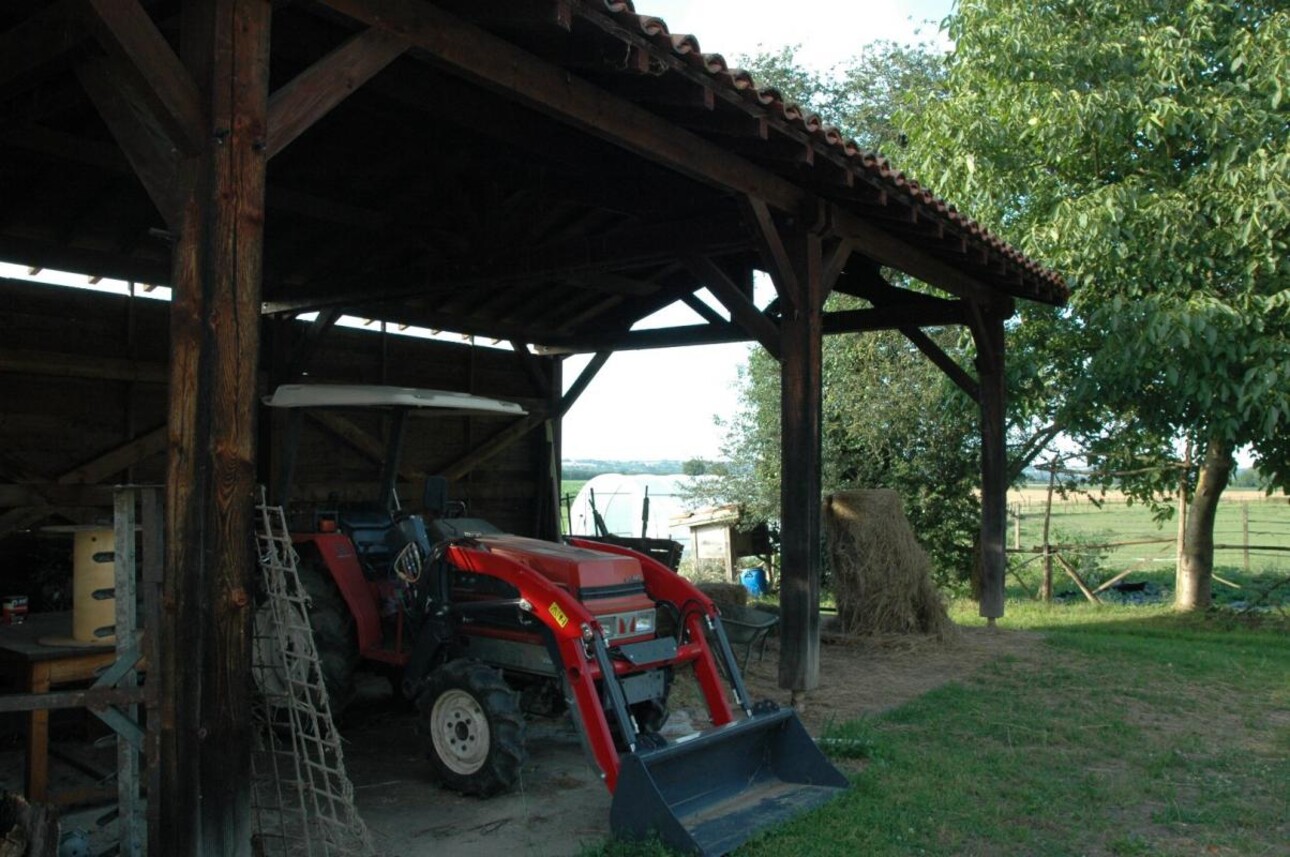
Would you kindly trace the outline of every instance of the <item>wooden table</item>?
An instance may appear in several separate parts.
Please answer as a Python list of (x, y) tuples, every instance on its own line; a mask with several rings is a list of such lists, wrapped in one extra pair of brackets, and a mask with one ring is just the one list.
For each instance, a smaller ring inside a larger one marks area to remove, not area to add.
[[(29, 613), (24, 623), (17, 625), (0, 625), (0, 669), (18, 678), (28, 693), (45, 693), (55, 686), (92, 680), (96, 672), (116, 661), (116, 652), (113, 646), (52, 646), (39, 643), (41, 637), (71, 637), (72, 618), (70, 613)], [(25, 789), (28, 801), (34, 803), (48, 801), (48, 730), (49, 712), (43, 708), (29, 712), (28, 737), (26, 752)]]

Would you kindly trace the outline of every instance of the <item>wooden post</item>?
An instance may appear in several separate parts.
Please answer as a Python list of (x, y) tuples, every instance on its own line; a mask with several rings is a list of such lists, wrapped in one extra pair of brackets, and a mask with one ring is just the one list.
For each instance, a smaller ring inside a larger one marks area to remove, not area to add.
[(1050, 527), (1057, 468), (1057, 460), (1053, 459), (1049, 464), (1050, 472), (1046, 501), (1042, 534), (1043, 554), (1043, 574), (1041, 586), (1041, 596), (1043, 601), (1050, 602), (1053, 594), (1053, 575), (1050, 533)]
[(1004, 337), (1003, 318), (974, 305), (972, 331), (977, 348), (977, 363), (980, 391), (982, 454), (981, 588), (980, 615), (988, 619), (990, 624), (1004, 614), (1004, 589), (1006, 566), (1006, 512), (1007, 466), (1005, 438), (1005, 417), (1006, 397), (1004, 373)]
[(1182, 574), (1184, 545), (1188, 514), (1189, 494), (1189, 478), (1192, 454), (1191, 440), (1189, 438), (1185, 443), (1183, 460), (1179, 479), (1179, 516), (1176, 540), (1176, 587)]
[(781, 480), (781, 654), (778, 679), (780, 687), (797, 692), (809, 691), (818, 685), (819, 663), (819, 631), (821, 491), (822, 312), (825, 293), (821, 272), (821, 248), (819, 236), (799, 233), (784, 236), (796, 278), (797, 294), (792, 295), (792, 307), (781, 320), (781, 415), (782, 437)]
[(160, 841), (163, 854), (248, 856), (251, 851), (248, 589), (254, 554), (251, 541), (262, 260), (270, 3), (266, 0), (192, 0), (183, 6), (182, 55), (200, 93), (204, 114), (202, 148), (184, 167), (186, 200), (173, 258), (172, 349), (166, 518), (165, 614), (161, 671), (163, 682)]
[(1021, 533), (1022, 525), (1022, 508), (1021, 503), (1017, 503), (1014, 507), (1013, 532), (1013, 546), (1014, 550), (1020, 550), (1022, 546), (1022, 537)]
[(1244, 572), (1248, 573), (1250, 569), (1250, 549), (1249, 526), (1249, 506), (1248, 502), (1242, 502), (1241, 506), (1242, 516), (1243, 539), (1242, 543), (1243, 547), (1243, 568)]

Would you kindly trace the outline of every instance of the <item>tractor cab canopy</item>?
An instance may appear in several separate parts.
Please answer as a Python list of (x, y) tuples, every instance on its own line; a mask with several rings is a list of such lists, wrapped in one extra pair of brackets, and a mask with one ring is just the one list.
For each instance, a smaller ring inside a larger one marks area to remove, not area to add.
[[(420, 412), (444, 416), (479, 414), (522, 416), (527, 412), (517, 403), (464, 393), (432, 389), (381, 385), (337, 384), (283, 384), (262, 401), (269, 407), (290, 409), (286, 440), (273, 491), (277, 503), (286, 507), (292, 481), (304, 410), (314, 408), (341, 408), (388, 409), (393, 415), (382, 458), (379, 495), (375, 500), (375, 511), (386, 516), (399, 510), (399, 502), (396, 488), (408, 414)], [(426, 482), (425, 505), (429, 508), (442, 509), (446, 500), (443, 479), (429, 478)]]

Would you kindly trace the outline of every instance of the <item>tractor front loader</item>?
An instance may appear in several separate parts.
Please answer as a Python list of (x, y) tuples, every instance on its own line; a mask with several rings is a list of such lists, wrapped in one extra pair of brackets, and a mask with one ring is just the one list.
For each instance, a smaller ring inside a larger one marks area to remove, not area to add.
[[(515, 784), (524, 762), (525, 718), (570, 713), (592, 764), (612, 794), (611, 829), (622, 838), (656, 837), (677, 850), (708, 855), (725, 854), (756, 833), (822, 803), (847, 786), (847, 780), (826, 760), (791, 709), (751, 702), (715, 604), (696, 587), (661, 563), (627, 548), (578, 538), (556, 543), (507, 534), (445, 502), (445, 483), (432, 477), (423, 496), (424, 515), (401, 512), (390, 482), (381, 492), (391, 505), (315, 512), (311, 528), (292, 533), (312, 597), (311, 617), (334, 709), (348, 700), (349, 672), (360, 659), (402, 674), (396, 686), (416, 704), (429, 762), (444, 786), (485, 797)], [(674, 675), (692, 669), (712, 726), (695, 734), (670, 741), (662, 735)], [(431, 395), (357, 395), (349, 390), (343, 404), (424, 405)], [(326, 393), (316, 392), (283, 401), (328, 402)]]

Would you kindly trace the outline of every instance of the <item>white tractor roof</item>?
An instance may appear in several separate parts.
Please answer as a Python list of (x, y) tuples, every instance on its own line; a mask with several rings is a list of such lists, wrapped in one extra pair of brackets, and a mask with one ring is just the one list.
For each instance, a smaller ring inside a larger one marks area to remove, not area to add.
[(522, 416), (526, 411), (516, 403), (462, 393), (430, 389), (375, 385), (331, 384), (286, 384), (278, 387), (272, 395), (263, 400), (269, 407), (405, 407), (455, 411), (467, 413), (492, 413)]

